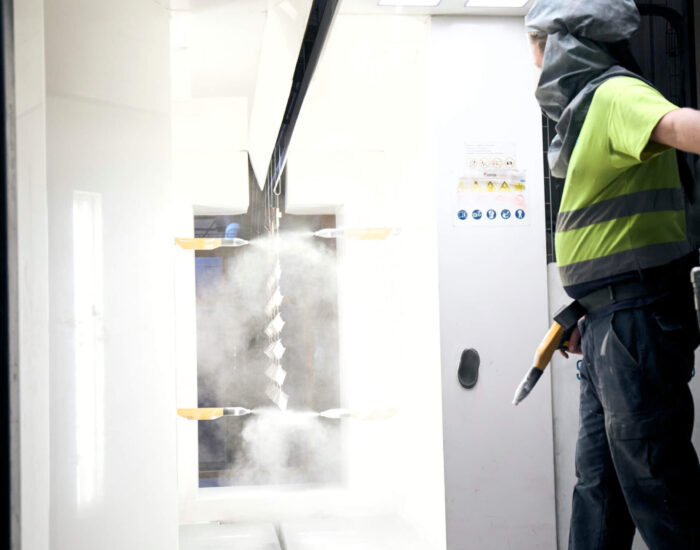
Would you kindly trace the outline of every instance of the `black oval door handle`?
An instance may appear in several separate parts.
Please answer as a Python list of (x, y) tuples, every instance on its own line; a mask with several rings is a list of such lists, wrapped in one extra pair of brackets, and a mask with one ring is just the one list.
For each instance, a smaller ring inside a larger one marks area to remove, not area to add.
[(467, 349), (462, 352), (458, 372), (458, 378), (459, 382), (464, 388), (469, 389), (473, 388), (476, 384), (478, 380), (480, 361), (480, 357), (478, 353), (475, 349)]

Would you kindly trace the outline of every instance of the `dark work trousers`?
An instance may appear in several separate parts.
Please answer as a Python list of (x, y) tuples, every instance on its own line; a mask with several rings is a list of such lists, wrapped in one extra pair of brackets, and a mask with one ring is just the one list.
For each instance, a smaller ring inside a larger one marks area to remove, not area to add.
[(583, 359), (581, 368), (580, 423), (576, 454), (577, 483), (574, 490), (569, 550), (627, 550), (631, 547), (636, 525), (650, 550), (700, 550), (700, 467), (691, 441), (694, 419), (693, 400), (688, 386), (694, 367), (694, 350), (698, 343), (698, 330), (691, 299), (664, 298), (650, 305), (600, 315), (592, 314), (581, 321)]

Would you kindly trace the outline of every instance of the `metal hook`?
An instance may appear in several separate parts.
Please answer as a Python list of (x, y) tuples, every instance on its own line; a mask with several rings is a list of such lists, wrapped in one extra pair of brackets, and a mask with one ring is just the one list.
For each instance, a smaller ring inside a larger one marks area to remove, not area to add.
[(278, 161), (278, 166), (277, 177), (274, 185), (272, 189), (274, 195), (279, 197), (281, 194), (281, 178), (285, 168), (286, 168), (286, 163), (287, 159), (286, 152), (279, 163)]

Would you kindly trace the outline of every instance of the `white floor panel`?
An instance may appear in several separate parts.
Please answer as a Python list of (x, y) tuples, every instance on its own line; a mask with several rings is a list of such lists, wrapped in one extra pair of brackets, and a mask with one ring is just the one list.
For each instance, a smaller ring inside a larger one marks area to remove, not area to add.
[(406, 523), (394, 518), (356, 518), (346, 519), (314, 519), (286, 522), (281, 525), (281, 530), (286, 550), (429, 550), (430, 546), (421, 541)]
[(274, 526), (270, 524), (229, 524), (210, 523), (206, 524), (180, 525), (180, 550), (281, 550)]

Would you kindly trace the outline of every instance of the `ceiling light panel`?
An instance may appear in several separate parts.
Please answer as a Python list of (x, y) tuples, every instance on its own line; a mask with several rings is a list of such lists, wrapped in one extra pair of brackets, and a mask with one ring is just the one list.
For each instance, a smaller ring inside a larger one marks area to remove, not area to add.
[(404, 7), (436, 7), (440, 4), (441, 0), (379, 0), (378, 5), (381, 6)]
[(466, 0), (465, 7), (475, 8), (473, 7), (494, 8), (500, 7), (505, 8), (521, 8), (526, 6), (529, 2), (529, 0)]

